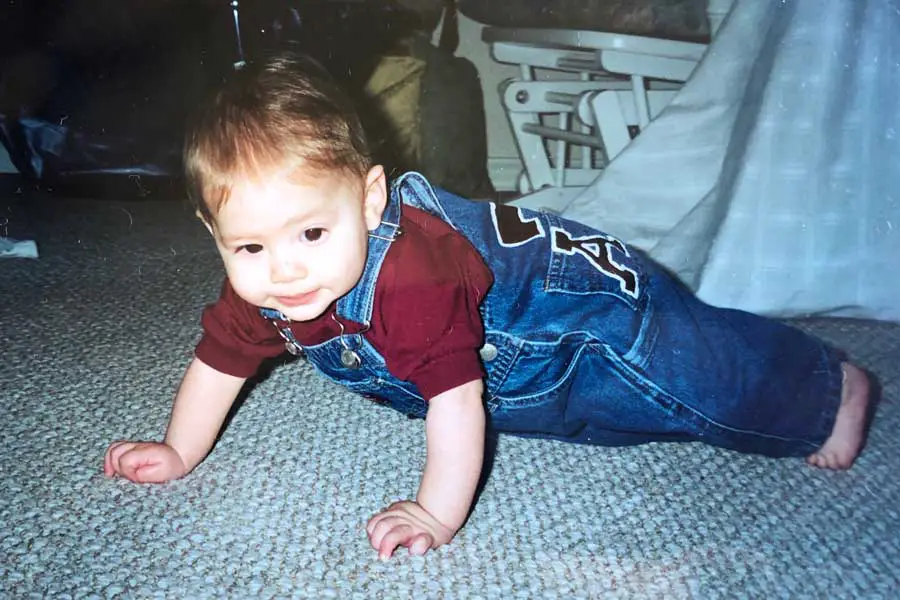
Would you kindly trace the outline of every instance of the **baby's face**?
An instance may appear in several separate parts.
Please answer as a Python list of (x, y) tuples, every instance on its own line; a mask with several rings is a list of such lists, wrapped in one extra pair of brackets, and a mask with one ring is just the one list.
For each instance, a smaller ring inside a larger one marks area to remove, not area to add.
[(293, 321), (307, 321), (320, 316), (332, 302), (349, 292), (361, 278), (366, 259), (368, 232), (378, 227), (386, 200), (386, 187), (382, 167), (374, 167), (363, 181), (345, 175), (327, 174), (317, 177), (280, 176), (264, 181), (248, 181), (236, 186), (216, 216), (210, 231), (215, 239), (231, 284), (238, 295), (252, 305), (276, 309)]

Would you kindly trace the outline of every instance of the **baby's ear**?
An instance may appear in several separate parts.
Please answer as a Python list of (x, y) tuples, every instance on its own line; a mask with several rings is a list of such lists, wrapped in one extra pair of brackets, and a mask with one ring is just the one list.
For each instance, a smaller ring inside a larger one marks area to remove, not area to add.
[(376, 165), (369, 170), (366, 177), (365, 186), (364, 211), (367, 228), (370, 232), (378, 228), (387, 202), (386, 175), (382, 166)]
[(214, 233), (212, 225), (202, 213), (199, 210), (195, 211), (195, 215), (204, 225), (212, 236)]

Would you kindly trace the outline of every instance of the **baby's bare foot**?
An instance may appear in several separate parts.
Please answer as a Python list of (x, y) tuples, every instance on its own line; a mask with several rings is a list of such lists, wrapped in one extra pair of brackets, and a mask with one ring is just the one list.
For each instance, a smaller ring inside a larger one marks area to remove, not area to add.
[(832, 432), (821, 448), (807, 458), (809, 464), (817, 467), (840, 470), (849, 468), (859, 453), (864, 441), (870, 390), (868, 377), (863, 371), (851, 363), (846, 362), (841, 364), (844, 373), (841, 402)]

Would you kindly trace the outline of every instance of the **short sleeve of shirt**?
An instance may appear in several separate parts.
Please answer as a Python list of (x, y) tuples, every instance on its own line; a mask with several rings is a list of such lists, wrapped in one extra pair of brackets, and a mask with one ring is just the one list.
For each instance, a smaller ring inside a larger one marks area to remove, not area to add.
[(464, 237), (438, 218), (413, 208), (404, 206), (404, 236), (394, 243), (383, 266), (376, 290), (375, 314), (372, 319), (373, 335), (369, 337), (385, 360), (388, 370), (398, 378), (412, 382), (426, 399), (484, 376), (479, 354), (485, 336), (479, 306), (493, 281), (492, 274), (478, 253)]
[(223, 373), (244, 378), (253, 376), (265, 359), (280, 355), (285, 349), (284, 342), (274, 327), (261, 316), (256, 308), (240, 299), (226, 279), (222, 289), (219, 299), (204, 309), (201, 320), (203, 334), (195, 350), (195, 356), (209, 366)]

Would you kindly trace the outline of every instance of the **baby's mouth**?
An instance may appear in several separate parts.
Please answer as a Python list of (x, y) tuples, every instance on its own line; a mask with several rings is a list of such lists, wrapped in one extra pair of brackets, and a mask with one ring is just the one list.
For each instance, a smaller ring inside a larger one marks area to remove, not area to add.
[(277, 296), (276, 299), (281, 306), (292, 307), (297, 307), (309, 304), (314, 301), (318, 293), (318, 289), (313, 291), (290, 296)]

